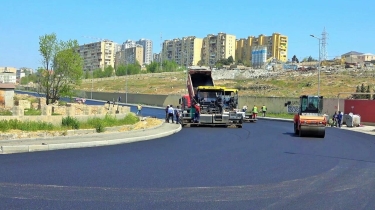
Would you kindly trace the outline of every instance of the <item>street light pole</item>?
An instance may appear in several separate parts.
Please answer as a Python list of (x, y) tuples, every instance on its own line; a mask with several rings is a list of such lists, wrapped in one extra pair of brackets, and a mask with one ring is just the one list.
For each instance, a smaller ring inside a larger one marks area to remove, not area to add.
[(316, 37), (313, 35), (309, 35), (312, 37), (318, 39), (319, 43), (319, 54), (318, 69), (318, 96), (320, 96), (320, 79), (321, 63), (321, 51), (320, 53), (321, 49), (321, 38)]
[(92, 99), (93, 85), (93, 71), (91, 69), (92, 75), (92, 79), (91, 77), (92, 82), (91, 83), (91, 99)]

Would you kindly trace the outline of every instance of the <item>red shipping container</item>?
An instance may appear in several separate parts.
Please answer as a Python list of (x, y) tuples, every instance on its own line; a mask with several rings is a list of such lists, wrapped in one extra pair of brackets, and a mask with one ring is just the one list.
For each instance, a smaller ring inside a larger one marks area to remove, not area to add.
[(344, 113), (347, 114), (351, 112), (352, 113), (356, 115), (360, 115), (361, 119), (361, 122), (368, 122), (375, 123), (375, 100), (361, 100), (349, 99), (344, 101)]

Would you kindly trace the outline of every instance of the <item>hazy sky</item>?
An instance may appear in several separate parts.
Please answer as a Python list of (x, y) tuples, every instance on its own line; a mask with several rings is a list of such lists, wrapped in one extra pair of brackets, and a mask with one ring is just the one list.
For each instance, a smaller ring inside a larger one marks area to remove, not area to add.
[(38, 50), (39, 44), (39, 36), (55, 32), (59, 40), (77, 39), (80, 44), (98, 41), (84, 36), (111, 40), (121, 44), (128, 39), (137, 40), (141, 38), (151, 39), (154, 44), (154, 52), (160, 52), (161, 34), (163, 40), (191, 36), (202, 38), (209, 34), (216, 34), (220, 32), (236, 35), (236, 38), (245, 38), (250, 35), (257, 36), (261, 34), (270, 35), (275, 32), (287, 35), (289, 39), (289, 46), (288, 59), (295, 55), (301, 60), (310, 55), (318, 59), (318, 41), (308, 35), (321, 36), (324, 26), (328, 34), (328, 43), (327, 48), (328, 58), (332, 58), (350, 51), (356, 51), (366, 53), (375, 53), (375, 0), (346, 0), (282, 1), (270, 0), (266, 1), (234, 0), (229, 1), (217, 0), (208, 1), (202, 0), (179, 1), (167, 0), (106, 0), (93, 0), (89, 1), (77, 0), (32, 0), (2, 0), (1, 4), (0, 27), (0, 66), (23, 67), (38, 68), (41, 64), (41, 57)]

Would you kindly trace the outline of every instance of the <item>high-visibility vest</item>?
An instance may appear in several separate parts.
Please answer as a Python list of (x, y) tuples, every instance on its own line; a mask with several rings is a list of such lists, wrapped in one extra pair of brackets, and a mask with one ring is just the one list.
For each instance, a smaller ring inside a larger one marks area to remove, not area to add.
[(142, 106), (140, 105), (138, 105), (138, 110), (141, 110), (142, 108)]
[(267, 110), (266, 106), (263, 106), (262, 109), (262, 111), (267, 111)]
[(258, 113), (257, 108), (255, 105), (253, 108), (253, 112), (256, 113)]

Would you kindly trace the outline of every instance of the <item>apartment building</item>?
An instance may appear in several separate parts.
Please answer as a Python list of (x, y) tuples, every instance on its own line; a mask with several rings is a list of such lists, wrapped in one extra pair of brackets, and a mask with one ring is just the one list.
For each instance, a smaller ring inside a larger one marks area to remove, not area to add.
[(147, 39), (140, 39), (140, 40), (135, 43), (142, 46), (143, 46), (143, 59), (145, 65), (150, 64), (153, 60), (153, 42), (151, 40)]
[(161, 62), (161, 53), (154, 53), (153, 56), (153, 61), (156, 62)]
[(244, 63), (251, 62), (253, 60), (252, 55), (254, 54), (258, 54), (259, 50), (266, 55), (266, 60), (273, 58), (277, 59), (278, 61), (285, 62), (287, 61), (288, 43), (288, 37), (284, 35), (278, 33), (274, 33), (270, 36), (266, 36), (262, 34), (257, 37), (253, 36), (249, 36), (246, 38), (242, 38), (236, 41), (236, 56), (237, 54), (236, 61), (240, 60)]
[(115, 58), (116, 56), (115, 63), (115, 68), (116, 68), (121, 65), (125, 65), (132, 64), (136, 63), (137, 60), (141, 67), (144, 63), (143, 58), (143, 46), (139, 45), (134, 46), (136, 47), (127, 48), (123, 50), (117, 52)]
[(16, 82), (16, 73), (14, 72), (15, 73), (11, 72), (1, 72), (0, 75), (0, 83), (11, 83), (15, 84)]
[(167, 40), (163, 42), (162, 57), (163, 60), (167, 60), (174, 61), (179, 65), (184, 66), (197, 65), (198, 63), (201, 59), (201, 52), (203, 39), (199, 38), (197, 38), (194, 36), (187, 36), (189, 37), (184, 37), (176, 39), (171, 40)]
[(112, 41), (108, 40), (104, 40), (104, 41), (97, 42), (83, 45), (80, 46), (78, 51), (83, 59), (84, 64), (83, 69), (85, 71), (91, 71), (97, 69), (103, 68), (107, 66), (111, 66), (114, 67), (115, 55), (115, 43)]
[(17, 69), (14, 67), (0, 67), (0, 72), (5, 72), (16, 73)]
[(203, 39), (202, 46), (202, 62), (204, 65), (213, 66), (221, 59), (226, 59), (231, 56), (235, 59), (236, 59), (236, 36), (220, 32), (216, 35), (211, 34), (207, 35), (208, 36)]
[(127, 40), (123, 43), (122, 47), (122, 51), (124, 49), (132, 48), (136, 47), (137, 43), (131, 40)]

